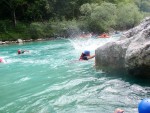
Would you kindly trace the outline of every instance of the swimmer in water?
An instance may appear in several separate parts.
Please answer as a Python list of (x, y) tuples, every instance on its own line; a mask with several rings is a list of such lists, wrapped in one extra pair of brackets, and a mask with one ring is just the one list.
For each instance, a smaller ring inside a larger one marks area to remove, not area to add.
[(2, 58), (0, 58), (0, 63), (5, 63), (5, 60)]
[(91, 59), (95, 57), (95, 55), (90, 56), (90, 51), (86, 51), (88, 50), (84, 51), (81, 55), (79, 60), (87, 60)]
[(18, 54), (22, 54), (26, 52), (30, 52), (27, 50), (18, 50)]

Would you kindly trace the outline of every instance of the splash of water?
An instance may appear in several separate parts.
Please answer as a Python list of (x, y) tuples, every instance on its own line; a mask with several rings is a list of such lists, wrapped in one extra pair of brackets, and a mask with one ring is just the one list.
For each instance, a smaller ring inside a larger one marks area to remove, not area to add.
[(84, 38), (80, 37), (70, 38), (69, 40), (71, 43), (73, 47), (76, 51), (80, 53), (84, 51), (84, 50), (88, 50), (94, 53), (94, 52), (97, 48), (102, 46), (109, 42), (113, 42), (118, 40), (120, 37), (116, 36), (112, 36), (109, 38), (99, 38), (93, 36)]

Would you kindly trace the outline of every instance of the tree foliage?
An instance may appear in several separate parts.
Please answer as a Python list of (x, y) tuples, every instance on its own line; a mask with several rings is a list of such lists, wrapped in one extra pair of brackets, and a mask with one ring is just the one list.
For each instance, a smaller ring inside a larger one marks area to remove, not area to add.
[(110, 27), (114, 26), (116, 22), (115, 23), (116, 17), (116, 10), (117, 12), (115, 4), (104, 2), (100, 5), (96, 4), (86, 4), (82, 5), (80, 11), (81, 9), (82, 14), (84, 14), (89, 24), (89, 26), (88, 24), (90, 30), (93, 31), (99, 32), (108, 31)]
[(123, 5), (125, 4), (121, 3), (118, 5), (117, 18), (117, 27), (123, 29), (125, 29), (133, 27), (138, 23), (139, 23), (140, 19), (141, 21), (142, 15), (139, 11), (138, 7), (134, 4), (129, 4)]
[(25, 0), (2, 0), (1, 4), (4, 4), (5, 8), (7, 8), (9, 11), (13, 21), (14, 25), (15, 27), (16, 25), (16, 11), (19, 6), (22, 6), (27, 3), (26, 2)]
[(135, 0), (135, 4), (138, 6), (141, 11), (146, 12), (150, 12), (150, 0)]
[(116, 19), (115, 21), (116, 17), (116, 6), (114, 4), (105, 2), (103, 3), (98, 7), (96, 8), (95, 9), (91, 15), (91, 21), (97, 21), (97, 22), (101, 29), (102, 28), (103, 28), (102, 30), (106, 31), (110, 30), (108, 29), (115, 25)]
[[(48, 37), (58, 35), (64, 36), (65, 32), (68, 36), (68, 32), (72, 32), (72, 30), (78, 31), (80, 29), (86, 31), (90, 31), (100, 33), (98, 32), (109, 31), (109, 29), (126, 29), (131, 28), (138, 24), (141, 19), (143, 15), (150, 15), (150, 0), (0, 0), (0, 20), (2, 20), (0, 24), (1, 29), (0, 36), (15, 37), (19, 37), (18, 32), (16, 28), (20, 28), (26, 32), (19, 32), (23, 34), (22, 37), (26, 37), (25, 33), (30, 34), (29, 37), (33, 38)], [(5, 23), (8, 21), (9, 25)], [(11, 26), (14, 25), (15, 27)]]
[(15, 22), (17, 20), (33, 22), (34, 21), (43, 21), (48, 20), (53, 18), (57, 18), (61, 20), (64, 18), (68, 20), (70, 20), (76, 18), (76, 19), (80, 18), (81, 14), (88, 15), (92, 12), (93, 9), (99, 5), (103, 4), (104, 1), (107, 2), (114, 4), (120, 4), (120, 2), (124, 2), (122, 3), (126, 4), (135, 2), (141, 11), (149, 12), (150, 10), (150, 0), (134, 0), (136, 1), (130, 0), (88, 0), (1, 0), (0, 3), (1, 7), (0, 8), (0, 19), (11, 19)]

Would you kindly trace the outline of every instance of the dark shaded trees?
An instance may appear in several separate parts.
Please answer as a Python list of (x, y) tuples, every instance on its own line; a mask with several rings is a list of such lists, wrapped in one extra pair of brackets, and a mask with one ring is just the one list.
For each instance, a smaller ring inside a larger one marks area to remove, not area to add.
[[(12, 18), (14, 26), (16, 26), (16, 11), (19, 6), (21, 7), (22, 6), (27, 3), (26, 2), (25, 0), (2, 0), (1, 3), (1, 5), (5, 5), (1, 8), (4, 8), (2, 10), (5, 12), (5, 9), (9, 10), (7, 11), (6, 12), (9, 13)], [(3, 14), (4, 14), (4, 13), (3, 12)]]

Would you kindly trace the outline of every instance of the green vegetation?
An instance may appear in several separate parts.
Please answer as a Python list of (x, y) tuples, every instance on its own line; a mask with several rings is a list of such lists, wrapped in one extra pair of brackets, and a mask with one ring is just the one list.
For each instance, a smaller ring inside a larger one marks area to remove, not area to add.
[(100, 32), (100, 31), (102, 32), (107, 31), (116, 24), (116, 8), (115, 4), (104, 2), (103, 3), (99, 5), (97, 4), (85, 4), (81, 6), (81, 10), (80, 8), (82, 14), (86, 16), (82, 17), (84, 18), (84, 20), (88, 21), (87, 25), (88, 24), (89, 31)]
[(15, 40), (19, 38), (24, 39), (50, 38), (53, 37), (67, 37), (81, 31), (87, 31), (95, 33), (100, 33), (106, 31), (107, 33), (110, 29), (125, 30), (131, 28), (135, 26), (146, 16), (150, 16), (150, 0), (134, 0), (136, 1), (130, 0), (89, 0), (31, 0), (33, 1), (27, 0), (1, 0), (0, 3), (1, 7), (0, 8), (0, 40), (4, 41), (7, 40)]
[(128, 29), (133, 27), (138, 23), (139, 23), (143, 16), (139, 11), (138, 7), (134, 4), (129, 4), (129, 3), (125, 5), (123, 4), (125, 3), (120, 3), (118, 4), (117, 17), (117, 24), (116, 24), (118, 29)]

